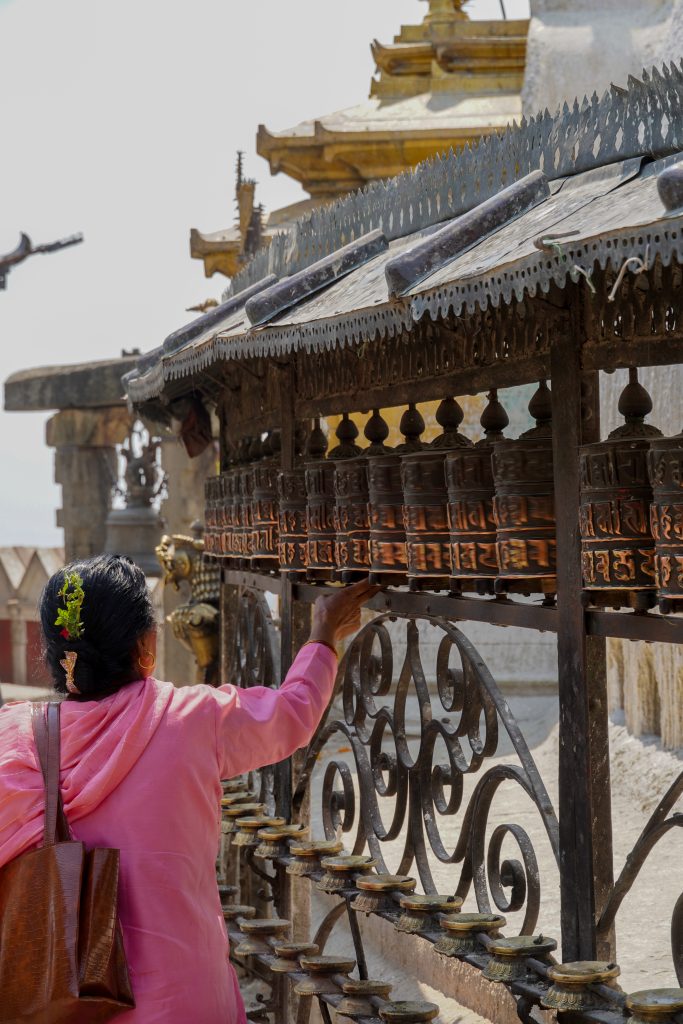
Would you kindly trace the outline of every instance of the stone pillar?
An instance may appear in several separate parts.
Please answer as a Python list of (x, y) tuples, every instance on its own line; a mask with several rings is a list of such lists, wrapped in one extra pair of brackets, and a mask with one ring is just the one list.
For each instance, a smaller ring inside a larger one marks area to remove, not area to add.
[(659, 735), (664, 749), (677, 749), (683, 747), (683, 650), (676, 644), (633, 642), (611, 638), (608, 642), (608, 685), (610, 714), (623, 709), (625, 726), (634, 736)]
[(55, 479), (62, 487), (62, 507), (57, 513), (57, 523), (64, 531), (65, 558), (67, 562), (101, 553), (104, 549), (106, 518), (111, 507), (112, 487), (117, 478), (117, 462), (116, 445), (122, 443), (128, 433), (129, 415), (124, 405), (94, 409), (68, 409), (60, 411), (47, 422), (46, 443), (55, 449)]
[(654, 650), (654, 673), (657, 683), (660, 712), (660, 723), (659, 732), (664, 748), (674, 750), (683, 748), (683, 651), (679, 645), (669, 644), (657, 644), (652, 646)]

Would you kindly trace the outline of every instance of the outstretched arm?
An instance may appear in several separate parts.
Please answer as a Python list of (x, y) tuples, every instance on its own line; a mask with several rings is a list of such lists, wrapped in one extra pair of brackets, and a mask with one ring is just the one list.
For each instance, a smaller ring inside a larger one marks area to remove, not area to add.
[(360, 607), (380, 589), (363, 582), (318, 599), (314, 605), (313, 620), (310, 640), (300, 650), (279, 690), (261, 687), (238, 689), (230, 684), (216, 689), (216, 738), (221, 778), (228, 778), (284, 759), (308, 743), (313, 736), (332, 694), (337, 664), (334, 648), (339, 641), (360, 628)]

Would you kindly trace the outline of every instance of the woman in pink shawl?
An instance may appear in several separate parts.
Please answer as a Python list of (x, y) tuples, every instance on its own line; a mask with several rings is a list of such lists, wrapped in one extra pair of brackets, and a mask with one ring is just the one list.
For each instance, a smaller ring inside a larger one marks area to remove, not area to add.
[[(41, 599), (41, 617), (48, 666), (58, 693), (67, 694), (67, 650), (77, 653), (68, 697), (62, 705), (60, 781), (66, 815), (75, 837), (89, 847), (115, 847), (121, 850), (120, 915), (136, 1008), (117, 1017), (124, 1024), (238, 1024), (246, 1019), (234, 972), (228, 960), (228, 944), (215, 877), (215, 859), (219, 841), (221, 780), (282, 760), (309, 742), (331, 697), (336, 670), (335, 643), (359, 627), (360, 606), (376, 589), (363, 582), (315, 603), (311, 640), (301, 649), (280, 689), (194, 686), (179, 688), (152, 678), (156, 645), (153, 613), (143, 573), (128, 558), (102, 556), (69, 565), (50, 580)], [(42, 841), (44, 788), (33, 740), (29, 703), (18, 703), (0, 708), (0, 867)], [(69, 572), (82, 578), (81, 637), (55, 624), (65, 599), (60, 593)], [(13, 942), (0, 925), (0, 946)]]

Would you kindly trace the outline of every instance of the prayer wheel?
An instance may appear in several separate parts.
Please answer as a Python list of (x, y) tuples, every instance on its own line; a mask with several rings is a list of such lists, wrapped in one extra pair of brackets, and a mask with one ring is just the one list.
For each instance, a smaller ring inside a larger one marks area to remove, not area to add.
[(369, 463), (368, 472), (371, 582), (399, 586), (406, 583), (408, 570), (406, 536), (403, 514), (403, 489), (401, 479), (401, 456), (424, 448), (419, 438), (425, 428), (424, 420), (413, 402), (403, 414), (400, 423), (400, 429), (405, 438), (404, 442), (393, 450), (385, 449), (386, 454), (377, 454)]
[(235, 476), (234, 517), (234, 564), (241, 569), (249, 568), (251, 552), (253, 543), (252, 530), (253, 468), (252, 460), (260, 450), (260, 444), (258, 438), (247, 439), (245, 443), (247, 462), (237, 468)]
[(652, 407), (650, 396), (638, 381), (635, 369), (630, 369), (630, 382), (621, 394), (618, 407), (626, 422), (610, 434), (607, 440), (580, 448), (581, 500), (579, 513), (582, 551), (582, 568), (586, 602), (613, 607), (628, 606), (641, 610), (652, 606), (656, 602), (655, 544), (650, 525), (650, 507), (653, 496), (648, 471), (648, 457), (651, 439), (662, 435), (658, 429), (643, 422)]
[(511, 591), (524, 593), (541, 592), (551, 596), (556, 590), (556, 551), (551, 414), (550, 392), (545, 381), (541, 381), (527, 408), (537, 424), (515, 440), (502, 439), (494, 444), (492, 465), (495, 489), (494, 506), (497, 551), (500, 571), (494, 587), (497, 593)]
[(237, 516), (236, 497), (239, 481), (239, 470), (238, 466), (233, 466), (221, 474), (222, 483), (221, 488), (221, 504), (218, 516), (218, 526), (220, 533), (219, 550), (229, 566), (236, 565), (237, 542), (236, 537)]
[(288, 471), (282, 471), (278, 477), (278, 502), (279, 528), (278, 549), (279, 561), (281, 569), (293, 574), (305, 574), (307, 564), (306, 485), (306, 475), (303, 465)]
[(335, 569), (333, 578), (353, 579), (356, 575), (366, 573), (369, 567), (368, 546), (367, 494), (367, 461), (360, 446), (355, 444), (359, 429), (345, 412), (336, 430), (338, 443), (328, 456), (329, 460), (334, 463), (333, 483), (335, 499), (333, 515), (334, 529), (334, 559)]
[(295, 466), (290, 470), (284, 470), (278, 473), (277, 482), (279, 536), (278, 541), (278, 557), (281, 570), (292, 575), (300, 575), (305, 573), (307, 561), (306, 504), (306, 485), (305, 470), (301, 460), (304, 443), (304, 431), (300, 426), (295, 431)]
[(277, 480), (280, 463), (280, 430), (270, 431), (263, 443), (263, 459), (253, 467), (252, 526), (252, 542), (251, 565), (253, 569), (263, 572), (275, 572), (279, 568), (278, 545), (278, 513)]
[(335, 490), (335, 548), (336, 577), (347, 583), (367, 573), (370, 565), (369, 550), (368, 487), (368, 461), (366, 457), (341, 461), (335, 468), (334, 484)]
[(204, 528), (204, 549), (206, 557), (213, 558), (219, 553), (218, 547), (220, 536), (218, 529), (218, 515), (220, 503), (220, 491), (222, 480), (220, 476), (206, 478), (204, 487), (205, 499)]
[[(368, 574), (370, 567), (369, 472), (369, 466), (375, 458), (389, 452), (383, 443), (390, 431), (377, 409), (366, 423), (364, 434), (370, 444), (358, 458), (341, 458), (335, 464), (335, 559), (337, 567), (337, 577), (345, 583)], [(357, 427), (348, 419), (339, 425), (346, 432), (342, 436), (347, 443), (353, 443), (357, 434)]]
[(320, 426), (320, 422), (317, 418), (309, 440), (308, 453), (311, 458), (305, 465), (305, 481), (307, 501), (306, 514), (306, 573), (308, 578), (314, 581), (329, 581), (334, 578), (335, 562), (334, 552), (335, 538), (335, 528), (334, 463), (324, 457), (327, 446), (327, 440)]
[(503, 437), (503, 430), (510, 420), (497, 398), (497, 391), (492, 389), (480, 420), (485, 432), (485, 437), (471, 448), (463, 448), (450, 453), (446, 457), (445, 470), (448, 493), (448, 514), (452, 568), (451, 573), (451, 591), (458, 592), (474, 589), (481, 593), (493, 593), (493, 582), (499, 571), (496, 541), (496, 526), (493, 503), (495, 489), (492, 466), (492, 445)]
[(401, 474), (404, 496), (403, 513), (407, 544), (408, 579), (411, 590), (436, 589), (448, 586), (451, 570), (451, 558), (447, 511), (448, 497), (446, 487), (444, 465), (447, 452), (452, 449), (472, 446), (472, 442), (456, 430), (464, 417), (461, 407), (453, 398), (441, 401), (436, 414), (437, 421), (444, 430), (425, 450), (401, 456)]
[(649, 479), (653, 490), (653, 498), (650, 510), (651, 529), (655, 543), (655, 566), (660, 610), (665, 613), (683, 611), (683, 432), (673, 437), (651, 440), (648, 458)]

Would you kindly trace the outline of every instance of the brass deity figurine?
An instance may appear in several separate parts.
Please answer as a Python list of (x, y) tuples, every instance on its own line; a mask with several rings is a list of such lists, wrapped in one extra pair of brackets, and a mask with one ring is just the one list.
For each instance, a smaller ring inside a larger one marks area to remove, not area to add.
[(165, 585), (172, 584), (177, 591), (183, 581), (190, 584), (190, 598), (167, 616), (175, 638), (194, 655), (197, 668), (196, 682), (215, 686), (220, 684), (218, 659), (219, 649), (219, 634), (218, 630), (220, 585), (220, 569), (204, 560), (203, 526), (197, 521), (191, 527), (192, 535), (164, 535), (156, 549), (157, 558), (165, 573)]

